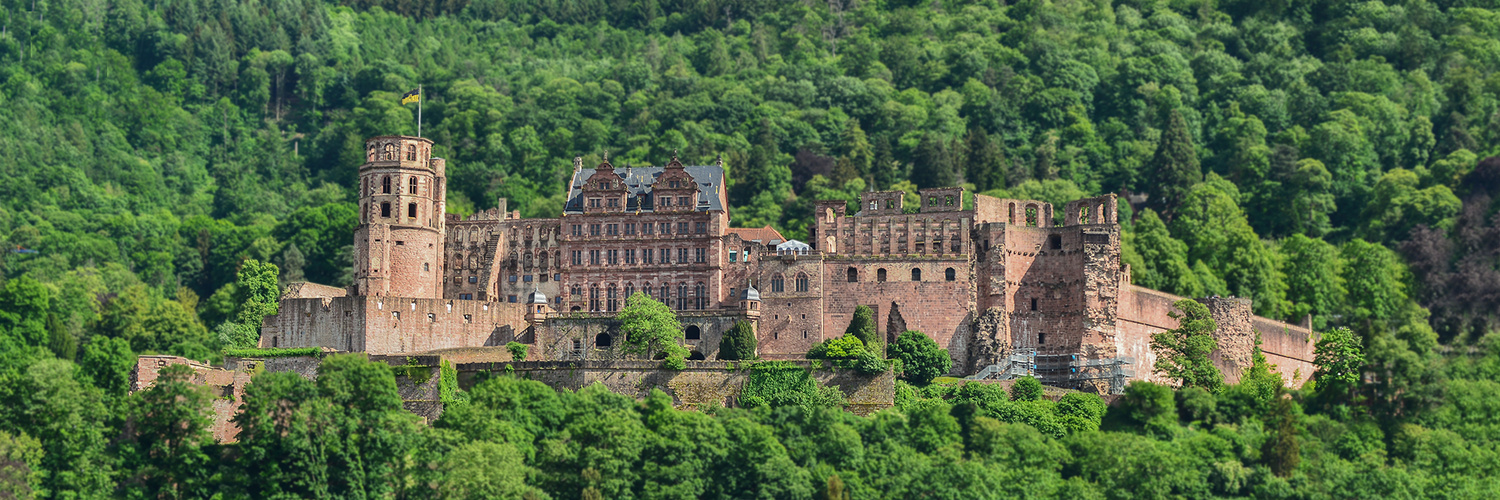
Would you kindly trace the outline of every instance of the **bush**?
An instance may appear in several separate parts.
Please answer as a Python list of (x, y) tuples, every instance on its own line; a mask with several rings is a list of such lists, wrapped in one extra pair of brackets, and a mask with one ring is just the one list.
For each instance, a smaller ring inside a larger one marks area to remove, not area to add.
[(308, 356), (316, 356), (321, 354), (321, 348), (313, 347), (306, 347), (304, 348), (230, 348), (224, 350), (224, 355), (231, 357), (254, 358), (270, 358), (285, 357)]
[(806, 357), (810, 359), (855, 359), (866, 349), (864, 343), (852, 335), (844, 335), (844, 336), (828, 339), (809, 350)]
[(530, 345), (514, 341), (512, 341), (506, 344), (506, 349), (511, 355), (513, 361), (524, 361), (527, 357)]
[(1070, 392), (1058, 400), (1055, 411), (1065, 425), (1072, 432), (1098, 431), (1108, 407), (1105, 402), (1098, 395), (1079, 392)]
[(858, 339), (867, 345), (876, 340), (876, 329), (873, 317), (873, 310), (869, 307), (864, 305), (860, 305), (856, 307), (850, 323), (845, 332), (846, 336), (852, 336)]
[(885, 372), (891, 365), (872, 350), (864, 350), (854, 361), (852, 367), (861, 373), (869, 375), (881, 373)]
[(918, 331), (909, 330), (902, 333), (890, 347), (890, 356), (899, 362), (903, 370), (903, 376), (914, 384), (921, 385), (929, 384), (933, 379), (948, 372), (952, 366), (952, 361), (947, 350), (941, 349), (935, 341)]
[(1019, 379), (1014, 383), (1010, 391), (1010, 399), (1014, 401), (1036, 401), (1042, 399), (1044, 392), (1042, 384), (1036, 379), (1030, 376), (1026, 376)]

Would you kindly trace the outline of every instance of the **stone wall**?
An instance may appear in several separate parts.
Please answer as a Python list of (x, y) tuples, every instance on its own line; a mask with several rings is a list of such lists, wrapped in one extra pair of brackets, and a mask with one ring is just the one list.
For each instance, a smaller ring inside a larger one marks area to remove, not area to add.
[[(971, 281), (962, 278), (970, 275), (970, 264), (966, 255), (944, 257), (838, 258), (825, 258), (822, 328), (827, 338), (841, 335), (852, 319), (855, 308), (861, 304), (873, 309), (877, 332), (884, 339), (892, 303), (898, 304), (908, 329), (922, 331), (950, 353), (956, 367), (962, 367), (967, 359), (969, 328), (973, 321)], [(948, 269), (953, 269), (955, 278), (952, 282), (946, 279)], [(847, 277), (852, 268), (858, 281), (850, 282)], [(913, 270), (920, 271), (920, 281), (913, 281)], [(885, 276), (884, 281), (880, 278), (882, 270)]]
[[(576, 312), (549, 317), (536, 329), (537, 339), (527, 356), (532, 359), (573, 361), (582, 360), (608, 360), (625, 359), (624, 340), (617, 317), (609, 313), (582, 313)], [(713, 311), (677, 311), (677, 318), (684, 330), (677, 340), (690, 351), (689, 359), (716, 359), (722, 337), (739, 321), (747, 319), (743, 312), (735, 310)]]
[(517, 333), (525, 329), (524, 304), (442, 299), (419, 299), (371, 296), (353, 296), (309, 299), (283, 299), (279, 314), (264, 318), (260, 347), (326, 347), (341, 351), (362, 351), (377, 354), (420, 352), (439, 348), (501, 345), (515, 338)]
[(1262, 353), (1266, 356), (1268, 363), (1277, 367), (1273, 370), (1282, 375), (1287, 384), (1297, 388), (1310, 379), (1317, 366), (1313, 364), (1314, 346), (1321, 336), (1304, 327), (1257, 317), (1251, 317), (1251, 325), (1260, 336)]
[[(674, 404), (680, 408), (690, 408), (705, 405), (735, 406), (748, 374), (742, 363), (713, 361), (689, 362), (683, 371), (660, 370), (657, 362), (637, 361), (584, 361), (568, 362), (548, 361), (542, 362), (457, 364), (459, 387), (468, 389), (490, 376), (512, 373), (516, 376), (542, 382), (556, 389), (576, 391), (598, 382), (614, 392), (642, 399), (654, 389), (659, 389), (673, 397)], [(875, 375), (864, 375), (848, 370), (812, 369), (813, 378), (828, 386), (838, 387), (849, 401), (849, 410), (857, 414), (865, 415), (894, 406), (894, 376), (891, 372)], [(805, 367), (813, 368), (813, 362), (802, 362)]]
[(231, 421), (238, 410), (243, 398), (246, 385), (250, 382), (253, 371), (229, 370), (208, 365), (177, 356), (153, 355), (143, 355), (138, 357), (136, 365), (131, 374), (131, 393), (149, 388), (158, 379), (160, 371), (171, 365), (187, 365), (195, 371), (192, 383), (209, 387), (212, 400), (212, 417), (211, 431), (216, 440), (222, 442), (233, 442), (240, 431)]

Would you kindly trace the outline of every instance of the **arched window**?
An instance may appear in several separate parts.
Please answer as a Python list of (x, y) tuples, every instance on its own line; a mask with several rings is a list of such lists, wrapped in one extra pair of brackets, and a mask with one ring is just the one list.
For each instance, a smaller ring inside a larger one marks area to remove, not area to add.
[(1087, 205), (1081, 205), (1079, 208), (1079, 224), (1090, 224), (1091, 207)]
[(618, 310), (619, 303), (618, 290), (616, 284), (611, 283), (607, 285), (607, 302), (606, 307), (608, 311), (612, 312)]
[(694, 291), (695, 303), (696, 301), (695, 309), (706, 309), (708, 304), (708, 299), (706, 291), (706, 285), (702, 282), (698, 282), (695, 286)]
[(799, 273), (796, 279), (796, 291), (801, 292), (807, 292), (809, 289), (809, 280), (807, 275), (803, 273)]
[(382, 160), (395, 160), (395, 154), (396, 149), (394, 145), (388, 143), (383, 146)]
[(779, 274), (772, 276), (771, 285), (771, 292), (784, 292), (784, 278)]
[(869, 205), (869, 210), (873, 212), (877, 210), (878, 208), (877, 203), (873, 201), (871, 201)]
[(408, 189), (409, 194), (418, 194), (418, 178), (414, 176), (409, 178)]
[(686, 282), (681, 282), (677, 288), (677, 309), (682, 310), (686, 310), (688, 306), (688, 286)]
[(375, 161), (377, 153), (377, 148), (375, 144), (370, 144), (367, 148), (367, 161)]
[(646, 296), (651, 297), (653, 296), (655, 292), (652, 287), (653, 286), (649, 283), (643, 283), (642, 288), (642, 292), (646, 294)]
[(462, 254), (455, 254), (453, 258), (454, 266), (455, 269), (464, 269), (464, 259)]
[(1028, 227), (1038, 227), (1038, 209), (1034, 204), (1025, 208), (1025, 225)]
[(701, 361), (706, 359), (704, 354), (700, 351), (694, 350), (690, 354), (686, 360)]
[(853, 283), (854, 282), (858, 282), (858, 273), (857, 269), (853, 267), (849, 267), (846, 272), (847, 278), (847, 282)]
[(956, 270), (950, 267), (945, 270), (945, 281), (956, 281)]
[(877, 269), (877, 276), (876, 278), (877, 282), (885, 282), (887, 279), (887, 272), (885, 268)]
[(409, 144), (407, 147), (407, 161), (416, 161), (416, 144)]
[(685, 340), (699, 340), (701, 336), (701, 332), (699, 327), (695, 325), (691, 325), (686, 328), (685, 333)]
[(607, 333), (599, 333), (595, 339), (595, 344), (597, 348), (610, 348), (612, 345), (612, 336)]
[(636, 292), (632, 283), (626, 283), (624, 287), (623, 294), (623, 298), (627, 299)]
[(381, 217), (391, 217), (391, 206), (389, 202), (381, 202)]
[(917, 268), (913, 268), (911, 272), (911, 280), (915, 282), (922, 281), (922, 276), (921, 269)]
[(391, 180), (390, 176), (384, 176), (382, 179), (382, 194), (391, 194)]
[(662, 283), (660, 286), (660, 291), (658, 299), (664, 304), (670, 306), (670, 285), (667, 283)]
[(1015, 203), (1008, 203), (1008, 212), (1009, 224), (1015, 224), (1016, 222)]
[(591, 284), (589, 291), (589, 297), (590, 311), (600, 311), (601, 309), (600, 290), (598, 284)]

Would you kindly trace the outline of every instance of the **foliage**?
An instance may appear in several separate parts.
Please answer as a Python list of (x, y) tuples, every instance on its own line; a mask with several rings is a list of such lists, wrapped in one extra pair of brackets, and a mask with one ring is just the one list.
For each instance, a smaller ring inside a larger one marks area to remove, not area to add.
[(1223, 378), (1210, 357), (1211, 352), (1218, 347), (1213, 334), (1217, 327), (1206, 306), (1191, 299), (1183, 299), (1174, 303), (1174, 308), (1182, 312), (1170, 311), (1169, 316), (1180, 321), (1180, 327), (1152, 335), (1151, 346), (1158, 358), (1154, 366), (1156, 372), (1178, 381), (1185, 387), (1201, 387), (1211, 391), (1217, 390), (1222, 383)]
[(205, 447), (213, 443), (209, 387), (193, 383), (194, 370), (187, 365), (175, 364), (162, 369), (151, 387), (137, 395), (127, 418), (126, 433), (121, 446), (122, 465), (128, 473), (123, 482), (140, 489), (149, 496), (163, 498), (187, 498), (208, 496), (207, 492), (214, 490), (212, 460)]
[(1037, 401), (1042, 399), (1044, 393), (1042, 384), (1034, 377), (1027, 376), (1016, 380), (1010, 390), (1010, 399), (1013, 401)]
[(826, 387), (813, 378), (809, 370), (791, 363), (779, 362), (760, 362), (752, 365), (740, 395), (739, 404), (745, 408), (795, 406), (807, 408), (830, 407), (841, 407), (845, 404), (844, 395), (836, 388)]
[(854, 335), (846, 335), (828, 339), (814, 346), (805, 356), (810, 359), (822, 359), (845, 360), (857, 358), (866, 351), (865, 344)]
[(688, 353), (686, 348), (681, 347), (677, 341), (681, 334), (682, 328), (673, 311), (664, 304), (644, 293), (638, 292), (626, 299), (626, 304), (617, 317), (621, 324), (620, 331), (625, 337), (626, 352), (650, 357), (659, 352), (666, 353), (666, 363), (681, 369), (681, 363)]
[(944, 374), (951, 370), (952, 361), (946, 349), (940, 349), (935, 341), (918, 331), (910, 330), (901, 333), (890, 347), (890, 356), (899, 362), (903, 370), (903, 377), (918, 385), (926, 385), (936, 377)]
[(747, 321), (737, 321), (734, 325), (721, 339), (718, 354), (718, 358), (722, 360), (752, 360), (757, 358), (757, 343), (753, 325)]
[(527, 359), (529, 349), (530, 345), (520, 342), (512, 341), (507, 343), (505, 347), (511, 356), (512, 361), (523, 361)]

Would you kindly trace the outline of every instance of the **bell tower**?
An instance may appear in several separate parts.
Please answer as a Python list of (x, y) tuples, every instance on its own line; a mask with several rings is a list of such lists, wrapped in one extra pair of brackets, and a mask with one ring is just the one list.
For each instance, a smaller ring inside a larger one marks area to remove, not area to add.
[(408, 136), (380, 136), (366, 140), (367, 159), (359, 168), (359, 223), (354, 232), (355, 271), (354, 294), (418, 298), (441, 298), (444, 263), (445, 159), (431, 157), (432, 142), (428, 139)]

